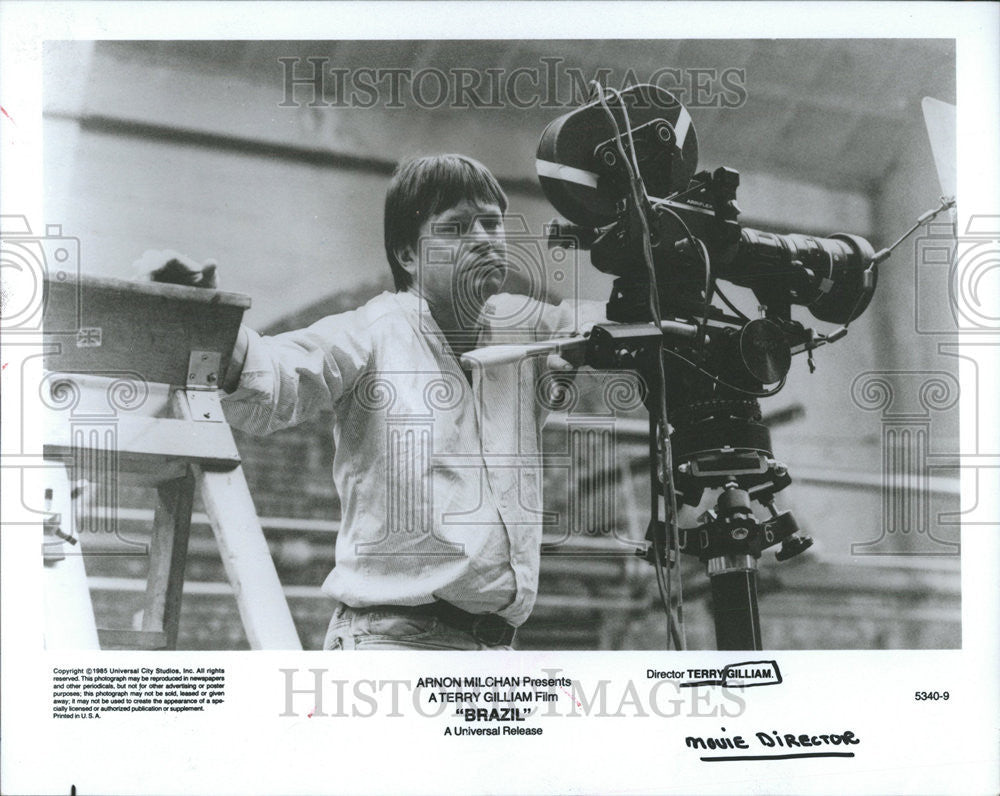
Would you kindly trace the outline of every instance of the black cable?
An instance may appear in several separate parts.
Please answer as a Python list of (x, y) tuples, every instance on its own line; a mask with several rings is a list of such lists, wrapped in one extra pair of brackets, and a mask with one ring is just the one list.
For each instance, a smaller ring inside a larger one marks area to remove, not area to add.
[(759, 398), (772, 396), (781, 390), (787, 378), (783, 376), (776, 386), (768, 390), (760, 391), (749, 390), (729, 383), (723, 380), (718, 376), (703, 368), (672, 349), (664, 349), (665, 351), (686, 364), (711, 380), (716, 384), (730, 390), (754, 397)]
[[(665, 584), (664, 568), (659, 562), (664, 558), (658, 534), (654, 533), (653, 545), (655, 562), (654, 566), (660, 599), (662, 604), (669, 607), (671, 603), (669, 592), (669, 584)], [(668, 622), (668, 633), (676, 649), (685, 649), (686, 641), (677, 630), (681, 620), (674, 621), (671, 610), (667, 610)], [(669, 564), (665, 571), (669, 573)], [(678, 604), (678, 609), (682, 608)]]
[(650, 498), (651, 502), (650, 511), (654, 566), (661, 605), (667, 607), (666, 614), (668, 618), (667, 627), (668, 635), (678, 649), (682, 648), (683, 642), (672, 619), (669, 607), (671, 603), (669, 590), (665, 580), (660, 562), (665, 561), (664, 552), (661, 547), (658, 527), (659, 523), (659, 495), (656, 468), (659, 452), (656, 440), (658, 440), (657, 421), (654, 415), (650, 413), (649, 422)]
[(650, 200), (651, 204), (658, 206), (673, 216), (684, 229), (685, 235), (693, 248), (697, 248), (696, 240), (697, 240), (681, 216), (662, 199), (654, 198)]
[(705, 244), (699, 239), (695, 237), (682, 217), (662, 200), (653, 200), (653, 204), (670, 214), (681, 226), (689, 243), (694, 250), (698, 252), (705, 271), (705, 278), (703, 316), (701, 327), (702, 346), (704, 342), (704, 333), (707, 326), (709, 309), (713, 288), (710, 258)]
[(698, 182), (681, 191), (679, 191), (662, 198), (663, 201), (674, 201), (698, 190), (699, 190), (709, 184), (706, 182)]
[(703, 318), (700, 328), (700, 332), (698, 336), (698, 349), (699, 357), (704, 358), (704, 350), (707, 338), (708, 319), (711, 302), (714, 283), (711, 268), (711, 259), (706, 246), (702, 240), (698, 239), (699, 244), (705, 269), (705, 278), (703, 312)]
[[(650, 283), (649, 306), (658, 328), (662, 328), (662, 319), (650, 240), (651, 236), (643, 200), (647, 197), (637, 165), (630, 122), (623, 98), (618, 92), (611, 91), (619, 100), (632, 148), (632, 164), (624, 149), (620, 128), (604, 96), (604, 90), (595, 80), (592, 85), (614, 131), (616, 147), (629, 178), (629, 184), (642, 229), (643, 255)], [(670, 530), (674, 560), (680, 562), (676, 499), (672, 486), (673, 468), (669, 438), (664, 438), (663, 443), (665, 476), (663, 482), (663, 497), (668, 516), (667, 526)], [(671, 570), (668, 562), (665, 574), (659, 571), (660, 560), (654, 555), (658, 578), (663, 577), (666, 582), (666, 599), (664, 603), (672, 638), (679, 636), (679, 649), (686, 648), (682, 609), (683, 599), (682, 583), (678, 587), (678, 616), (675, 621), (670, 601), (671, 589)], [(666, 376), (662, 353), (663, 347), (661, 341), (657, 358), (657, 375), (660, 383), (659, 398), (662, 432), (665, 437), (668, 433), (669, 425), (666, 397)], [(673, 627), (679, 624), (679, 632)]]
[[(663, 357), (662, 338), (658, 349), (657, 364), (658, 378), (661, 386), (660, 401), (660, 411), (662, 419), (662, 442), (664, 463), (663, 496), (665, 505), (670, 513), (669, 523), (672, 560), (668, 562), (664, 577), (667, 586), (665, 608), (669, 615), (673, 617), (671, 600), (673, 591), (670, 587), (672, 564), (678, 565), (677, 595), (677, 620), (669, 626), (675, 645), (680, 649), (686, 649), (686, 637), (683, 621), (683, 582), (680, 576), (680, 557), (678, 512), (673, 484), (673, 471), (672, 450), (669, 439), (669, 423), (666, 396), (667, 379)], [(612, 90), (619, 102), (629, 142), (633, 169), (629, 169), (626, 163), (631, 188), (643, 231), (643, 255), (650, 282), (650, 303), (658, 328), (662, 328), (662, 314), (659, 302), (659, 293), (651, 243), (651, 234), (646, 213), (649, 201), (639, 168), (630, 119), (624, 100), (619, 92)], [(706, 269), (706, 292), (711, 281), (710, 263), (706, 251), (702, 245), (703, 259)], [(678, 217), (692, 244), (696, 241), (683, 221)], [(616, 124), (616, 141), (621, 152), (620, 133)], [(707, 325), (707, 306), (705, 312), (705, 325)], [(604, 103), (605, 109), (610, 113), (608, 106)]]
[(743, 321), (748, 322), (751, 320), (747, 315), (737, 308), (723, 292), (721, 288), (716, 283), (714, 290), (715, 295), (719, 296), (720, 298), (733, 313)]
[[(651, 287), (656, 287), (656, 277), (650, 241), (651, 235), (644, 208), (645, 191), (641, 184), (641, 176), (638, 170), (633, 170), (624, 148), (618, 123), (605, 98), (603, 88), (594, 81), (599, 100), (614, 130), (614, 136), (619, 155), (628, 175), (632, 196), (643, 232), (642, 238), (644, 262)], [(652, 290), (649, 296), (649, 308), (658, 327), (662, 327), (662, 319), (658, 291)], [(621, 104), (627, 132), (631, 142), (632, 136), (628, 114), (620, 95), (612, 89), (611, 93), (618, 97)], [(635, 158), (634, 145), (633, 141), (632, 160)]]
[[(663, 479), (663, 495), (665, 506), (669, 512), (670, 541), (673, 555), (663, 574), (666, 583), (664, 608), (672, 620), (672, 565), (675, 561), (679, 565), (680, 555), (676, 500), (672, 484), (673, 473), (672, 452), (668, 436), (669, 424), (666, 397), (666, 374), (662, 356), (662, 339), (656, 361), (660, 386), (660, 412), (662, 420), (662, 437), (657, 436), (663, 446), (664, 470), (668, 475)], [(626, 169), (643, 232), (643, 255), (650, 282), (650, 306), (658, 327), (662, 329), (662, 318), (656, 274), (651, 245), (651, 232), (646, 214), (648, 199), (639, 169), (628, 111), (619, 92), (611, 91), (618, 98), (631, 150), (632, 169), (625, 161)], [(680, 649), (687, 648), (683, 625), (683, 582), (678, 578), (678, 604), (676, 621), (672, 621), (669, 626), (675, 645)], [(616, 141), (621, 155), (622, 145), (620, 131), (602, 95), (602, 103), (616, 127)], [(656, 557), (658, 568), (660, 558)]]

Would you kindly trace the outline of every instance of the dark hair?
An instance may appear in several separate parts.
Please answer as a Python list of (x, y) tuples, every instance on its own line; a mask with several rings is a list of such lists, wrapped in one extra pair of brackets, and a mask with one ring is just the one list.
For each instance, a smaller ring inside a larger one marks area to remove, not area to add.
[(495, 177), (483, 164), (467, 156), (455, 154), (441, 154), (412, 158), (401, 162), (396, 168), (386, 195), (384, 219), (384, 239), (386, 252), (397, 292), (408, 289), (414, 280), (397, 258), (396, 251), (416, 244), (421, 224), (428, 218), (452, 207), (466, 199), (497, 205), (503, 214), (508, 206), (507, 197)]

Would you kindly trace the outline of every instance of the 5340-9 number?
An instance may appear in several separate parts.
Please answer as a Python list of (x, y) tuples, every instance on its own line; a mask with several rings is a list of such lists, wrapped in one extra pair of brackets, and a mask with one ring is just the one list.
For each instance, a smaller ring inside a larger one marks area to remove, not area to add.
[(930, 691), (916, 691), (914, 697), (915, 701), (946, 701), (949, 699), (950, 695), (948, 691)]

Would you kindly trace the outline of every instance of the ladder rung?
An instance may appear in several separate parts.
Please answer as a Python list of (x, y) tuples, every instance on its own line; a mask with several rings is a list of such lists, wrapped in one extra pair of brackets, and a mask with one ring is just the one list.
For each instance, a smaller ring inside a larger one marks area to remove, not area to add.
[(47, 430), (43, 456), (73, 462), (74, 451), (84, 450), (116, 454), (119, 470), (125, 472), (135, 465), (145, 472), (151, 463), (157, 465), (174, 460), (193, 462), (211, 469), (232, 469), (241, 463), (229, 426), (225, 423), (142, 417), (138, 418), (120, 417), (113, 422), (100, 425), (52, 423)]

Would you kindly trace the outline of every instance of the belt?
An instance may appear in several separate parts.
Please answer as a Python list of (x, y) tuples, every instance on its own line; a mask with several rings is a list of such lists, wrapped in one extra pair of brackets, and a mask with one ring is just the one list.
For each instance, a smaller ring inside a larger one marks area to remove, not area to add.
[(471, 634), (478, 642), (491, 646), (510, 645), (514, 639), (516, 628), (497, 615), (492, 613), (476, 614), (461, 609), (445, 601), (439, 600), (432, 603), (414, 606), (390, 605), (366, 606), (362, 611), (384, 611), (435, 617), (450, 627)]

